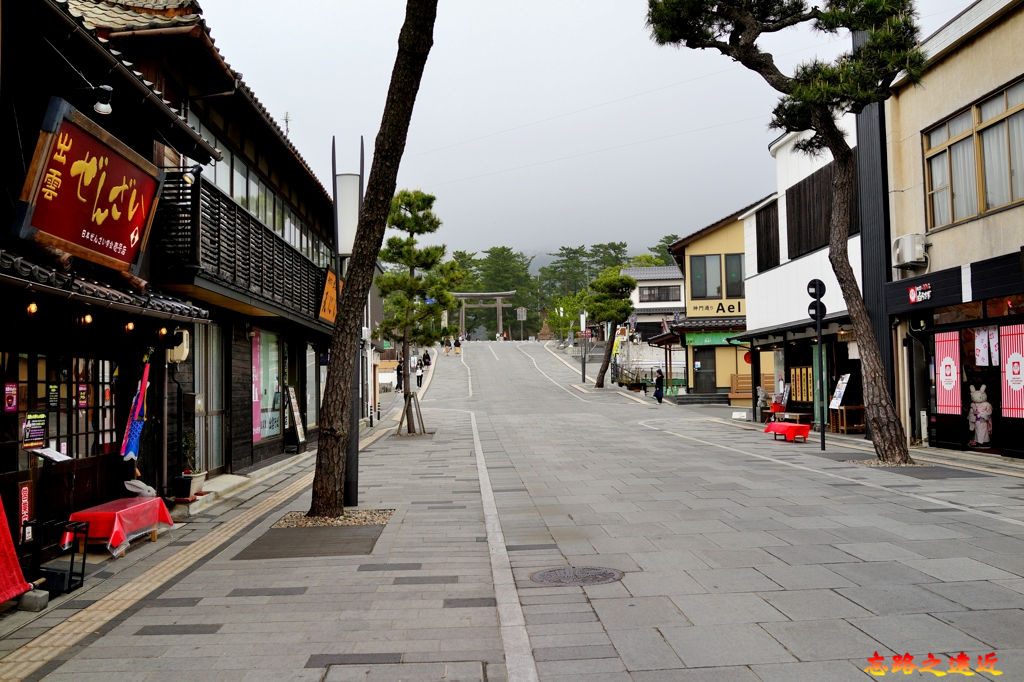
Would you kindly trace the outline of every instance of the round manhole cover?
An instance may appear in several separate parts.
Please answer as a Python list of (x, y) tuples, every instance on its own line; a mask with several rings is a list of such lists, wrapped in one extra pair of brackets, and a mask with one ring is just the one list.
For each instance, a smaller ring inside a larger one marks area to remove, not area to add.
[(546, 585), (569, 586), (582, 586), (604, 584), (621, 580), (624, 572), (614, 569), (595, 567), (563, 567), (540, 571), (530, 576), (531, 581)]

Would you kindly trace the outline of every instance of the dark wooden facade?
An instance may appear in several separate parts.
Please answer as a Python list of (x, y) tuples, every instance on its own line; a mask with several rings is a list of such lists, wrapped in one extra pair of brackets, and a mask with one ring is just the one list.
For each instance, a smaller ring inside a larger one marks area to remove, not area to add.
[(779, 237), (778, 204), (776, 199), (770, 203), (758, 210), (755, 216), (756, 226), (756, 239), (757, 271), (762, 272), (778, 266), (780, 262), (780, 244)]
[[(788, 258), (794, 259), (827, 246), (829, 241), (829, 232), (831, 223), (832, 167), (831, 162), (786, 190), (786, 216), (788, 251)], [(858, 203), (858, 191), (855, 185), (850, 219), (849, 236), (860, 231)]]

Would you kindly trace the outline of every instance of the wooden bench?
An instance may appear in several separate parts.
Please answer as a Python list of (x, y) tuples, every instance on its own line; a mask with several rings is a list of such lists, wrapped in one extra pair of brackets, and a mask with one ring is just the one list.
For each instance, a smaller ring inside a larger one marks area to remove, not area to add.
[[(737, 374), (735, 373), (730, 375), (730, 391), (728, 395), (730, 402), (734, 400), (742, 400), (748, 403), (753, 400), (754, 393), (753, 378), (751, 374)], [(771, 388), (775, 377), (771, 374), (762, 374), (760, 385), (766, 390), (769, 395), (772, 393)]]
[(788, 422), (800, 424), (812, 424), (815, 418), (813, 413), (807, 412), (798, 412), (785, 411), (775, 413), (775, 422)]
[(810, 424), (801, 424), (789, 422), (770, 422), (765, 425), (764, 433), (773, 433), (773, 439), (776, 440), (778, 435), (784, 435), (786, 441), (794, 442), (796, 438), (801, 438), (806, 442), (810, 429)]

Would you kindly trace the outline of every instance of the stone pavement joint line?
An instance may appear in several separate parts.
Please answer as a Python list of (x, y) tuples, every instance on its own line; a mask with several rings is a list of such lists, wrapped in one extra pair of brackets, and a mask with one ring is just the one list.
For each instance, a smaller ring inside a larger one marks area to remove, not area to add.
[(236, 516), (202, 538), (178, 551), (174, 556), (147, 571), (131, 582), (101, 598), (74, 616), (59, 624), (0, 659), (0, 680), (22, 680), (140, 601), (143, 597), (173, 578), (252, 523), (253, 519), (261, 516), (308, 488), (312, 484), (313, 473), (309, 473), (249, 509), (249, 513)]
[(470, 418), (491, 564), (493, 582), (498, 610), (506, 667), (510, 679), (526, 682), (532, 682), (539, 679), (520, 601), (507, 551), (480, 439), (475, 413), (469, 411)]

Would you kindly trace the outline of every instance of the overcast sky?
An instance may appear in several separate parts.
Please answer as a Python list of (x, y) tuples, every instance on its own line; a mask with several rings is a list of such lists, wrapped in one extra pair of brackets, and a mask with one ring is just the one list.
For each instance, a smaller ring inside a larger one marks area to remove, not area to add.
[[(766, 126), (777, 95), (752, 73), (715, 52), (656, 46), (645, 26), (646, 0), (440, 0), (433, 46), (417, 100), (397, 188), (419, 189), (437, 196), (435, 211), (444, 223), (435, 240), (454, 250), (480, 251), (498, 245), (535, 255), (563, 246), (626, 240), (632, 253), (642, 253), (666, 234), (687, 235), (774, 191), (774, 164), (766, 148), (779, 134)], [(357, 172), (360, 135), (365, 137), (368, 173), (406, 3), (394, 0), (236, 0), (200, 0), (217, 47), (283, 128), (287, 114), (290, 138), (326, 188), (330, 188), (330, 137), (337, 137), (339, 172)], [(847, 48), (849, 38), (792, 32), (767, 44), (784, 70), (815, 55), (829, 56)], [(924, 0), (918, 3), (919, 22), (925, 37), (970, 4), (964, 0)]]

